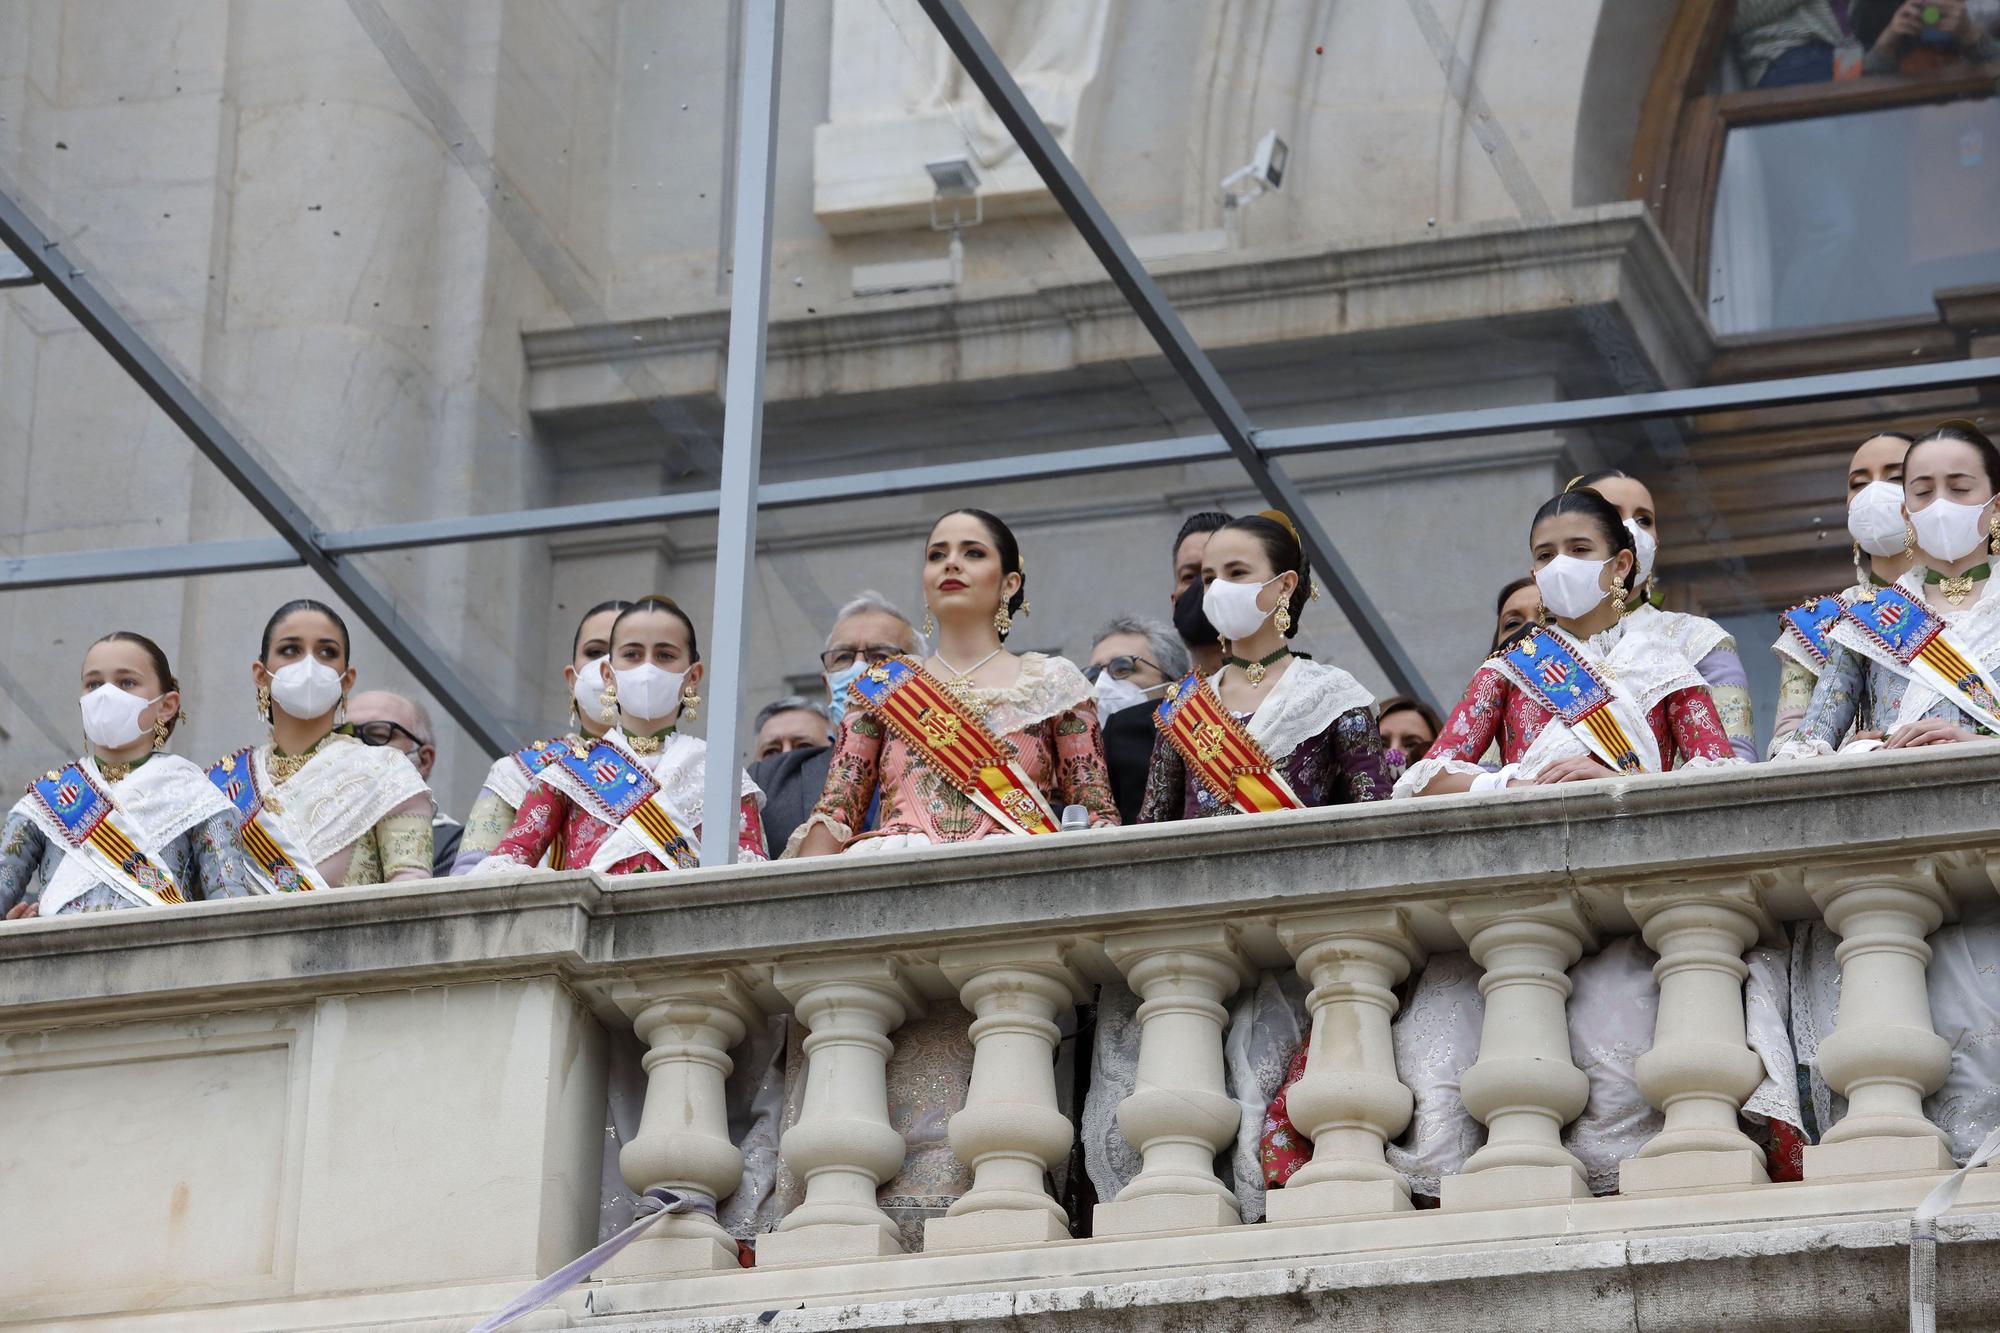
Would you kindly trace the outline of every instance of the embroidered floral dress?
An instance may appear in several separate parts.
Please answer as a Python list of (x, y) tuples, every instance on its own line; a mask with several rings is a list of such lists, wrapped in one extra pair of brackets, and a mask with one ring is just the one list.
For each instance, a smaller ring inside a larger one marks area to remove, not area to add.
[[(142, 841), (142, 849), (172, 875), (185, 901), (251, 896), (255, 891), (250, 870), (236, 843), (237, 814), (214, 788), (201, 768), (178, 756), (160, 754), (149, 757), (124, 780), (109, 785), (110, 794)], [(0, 825), (0, 917), (23, 901), (36, 902), (71, 854), (47, 834), (29, 812), (30, 795), (17, 802)], [(56, 914), (117, 910), (141, 905), (113, 886), (99, 881), (69, 899)], [(164, 838), (146, 838), (142, 829), (171, 830)], [(144, 784), (133, 781), (151, 768)]]
[[(526, 799), (532, 779), (515, 751), (503, 756), (492, 764), (466, 820), (459, 847), (450, 870), (452, 877), (467, 874), (488, 857), (512, 829), (520, 807)], [(568, 746), (580, 743), (579, 734), (570, 732), (547, 740), (546, 744)]]
[[(611, 837), (628, 837), (545, 779), (535, 781), (524, 796), (512, 828), (476, 870), (533, 868), (541, 864), (559, 828), (565, 839), (565, 864), (573, 869), (591, 865)], [(622, 732), (613, 731), (605, 738), (625, 750), (628, 757), (655, 775), (673, 810), (681, 816), (692, 839), (699, 839), (706, 778), (706, 742), (700, 738), (674, 732), (658, 752), (647, 756), (631, 749)], [(760, 812), (761, 793), (746, 775), (742, 776), (740, 855), (747, 860), (767, 859)], [(659, 872), (670, 869), (654, 853), (641, 847), (612, 861), (604, 871), (613, 875)]]
[(265, 820), (280, 821), (328, 886), (355, 886), (431, 877), (433, 864), (434, 803), (427, 785), (405, 755), (391, 747), (372, 747), (343, 732), (332, 732), (314, 746), (302, 768), (282, 778), (273, 767), (274, 747), (268, 743), (255, 748), (252, 758), (265, 799)]
[(1708, 685), (1712, 702), (1734, 755), (1745, 762), (1756, 762), (1761, 756), (1757, 748), (1753, 709), (1747, 676), (1734, 638), (1712, 619), (1686, 613), (1660, 610), (1643, 602), (1624, 617), (1625, 626), (1671, 643), (1693, 663), (1696, 671)]
[[(1308, 807), (1387, 799), (1394, 785), (1372, 712), (1373, 696), (1345, 670), (1302, 659), (1293, 661), (1253, 713), (1232, 715), (1277, 763), (1290, 787)], [(1141, 824), (1239, 813), (1236, 806), (1220, 799), (1198, 778), (1176, 746), (1163, 737), (1155, 748), (1139, 819)], [(1214, 692), (1214, 683), (1205, 680), (1202, 687)]]

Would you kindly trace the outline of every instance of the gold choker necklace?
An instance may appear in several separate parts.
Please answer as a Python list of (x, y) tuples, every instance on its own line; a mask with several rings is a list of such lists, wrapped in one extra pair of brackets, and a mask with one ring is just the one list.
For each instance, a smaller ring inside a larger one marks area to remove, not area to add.
[(335, 733), (330, 732), (318, 740), (303, 753), (296, 756), (284, 754), (273, 745), (267, 764), (275, 786), (282, 786), (302, 770), (331, 738)]
[(667, 738), (675, 733), (673, 727), (658, 735), (646, 736), (627, 734), (625, 738), (627, 744), (637, 755), (648, 756), (660, 753)]

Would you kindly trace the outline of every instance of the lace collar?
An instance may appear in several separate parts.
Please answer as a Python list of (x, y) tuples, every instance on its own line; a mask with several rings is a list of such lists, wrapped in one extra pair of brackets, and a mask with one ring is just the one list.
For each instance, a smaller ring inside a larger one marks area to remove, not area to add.
[(1652, 637), (1665, 640), (1675, 645), (1686, 657), (1689, 663), (1698, 663), (1730, 638), (1728, 632), (1716, 622), (1705, 617), (1679, 612), (1663, 611), (1646, 602), (1624, 615), (1620, 625), (1635, 628)]
[(1681, 627), (1630, 614), (1616, 624), (1584, 641), (1566, 631), (1555, 630), (1571, 643), (1582, 648), (1586, 657), (1603, 669), (1614, 689), (1621, 689), (1635, 699), (1643, 711), (1648, 711), (1666, 697), (1683, 689), (1706, 686)]
[[(1246, 727), (1250, 734), (1274, 760), (1283, 761), (1303, 742), (1325, 731), (1338, 717), (1356, 708), (1372, 707), (1375, 697), (1352, 676), (1340, 668), (1306, 659), (1295, 659), (1254, 711)], [(1212, 679), (1204, 679), (1204, 686), (1221, 699)]]
[(1019, 677), (1008, 686), (993, 688), (973, 686), (965, 692), (966, 700), (997, 736), (1019, 733), (1046, 719), (1093, 701), (1095, 691), (1079, 669), (1066, 658), (1031, 652), (1021, 655)]
[[(227, 800), (202, 769), (180, 755), (155, 754), (117, 783), (104, 782), (143, 851), (155, 852), (189, 828), (231, 808)], [(102, 783), (103, 774), (93, 758), (84, 756), (83, 765)]]
[(311, 861), (318, 865), (352, 844), (392, 810), (429, 789), (407, 756), (392, 747), (370, 747), (351, 737), (336, 733), (282, 788), (271, 781), (268, 763), (273, 748), (267, 741), (252, 754), (267, 801), (267, 811), (283, 818)]

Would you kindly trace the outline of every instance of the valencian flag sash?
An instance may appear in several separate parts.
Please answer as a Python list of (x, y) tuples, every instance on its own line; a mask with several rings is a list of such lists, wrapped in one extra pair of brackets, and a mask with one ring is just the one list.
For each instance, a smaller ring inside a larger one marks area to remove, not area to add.
[(553, 746), (557, 757), (544, 767), (544, 778), (581, 803), (597, 819), (615, 829), (630, 827), (650, 851), (670, 867), (687, 870), (699, 866), (699, 853), (684, 819), (672, 808), (655, 776), (609, 741), (599, 740), (581, 755), (568, 746)]
[(964, 704), (916, 662), (901, 656), (869, 669), (850, 685), (850, 700), (874, 712), (922, 757), (923, 761), (1004, 828), (1013, 833), (1042, 834), (1059, 832), (1059, 823), (1044, 796), (1010, 752)]
[(1646, 771), (1638, 750), (1611, 708), (1613, 696), (1608, 684), (1558, 635), (1544, 626), (1519, 640), (1501, 654), (1517, 679), (1526, 684), (1541, 705), (1566, 724), (1594, 755), (1618, 771), (1631, 774)]
[[(565, 754), (580, 750), (587, 754), (579, 741), (573, 749), (565, 738), (536, 740), (509, 756), (525, 774), (530, 786)], [(542, 867), (559, 870), (566, 868), (566, 848), (563, 828), (559, 825), (555, 830), (551, 843), (541, 862)]]
[(1993, 732), (2000, 733), (2000, 693), (1975, 657), (1955, 644), (1942, 618), (1896, 585), (1877, 590), (1873, 601), (1846, 606), (1844, 614), (1874, 645)]
[(1184, 678), (1153, 713), (1156, 729), (1170, 742), (1201, 781), (1219, 799), (1246, 813), (1305, 808), (1270, 756), (1204, 685), (1198, 672)]
[(57, 832), (72, 854), (82, 855), (97, 873), (142, 905), (157, 906), (182, 903), (184, 898), (170, 871), (145, 853), (119, 820), (119, 810), (109, 793), (83, 763), (75, 762), (31, 782), (28, 790), (40, 813), (48, 817), (47, 831)]
[(252, 862), (266, 892), (309, 891), (328, 887), (309, 858), (299, 847), (275, 809), (270, 806), (257, 776), (253, 749), (246, 747), (221, 760), (208, 772), (209, 779), (242, 816), (237, 840)]
[(1781, 614), (1781, 630), (1792, 637), (1793, 641), (1803, 648), (1814, 664), (1823, 668), (1830, 656), (1827, 634), (1839, 619), (1846, 604), (1843, 598), (1837, 595), (1826, 595), (1800, 604)]

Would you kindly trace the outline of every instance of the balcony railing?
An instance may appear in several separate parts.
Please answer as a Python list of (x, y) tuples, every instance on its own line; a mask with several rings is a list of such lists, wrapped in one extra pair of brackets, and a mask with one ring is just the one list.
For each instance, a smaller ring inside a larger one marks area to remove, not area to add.
[[(1053, 837), (891, 857), (788, 863), (615, 880), (579, 873), (347, 890), (0, 927), (1, 1326), (116, 1315), (122, 1328), (464, 1327), (596, 1240), (610, 1031), (631, 1028), (645, 1045), (643, 1114), (620, 1159), (626, 1185), (727, 1195), (742, 1169), (723, 1098), (731, 1047), (778, 1012), (808, 1031), (809, 1081), (782, 1150), (805, 1195), (743, 1270), (726, 1232), (702, 1214), (667, 1217), (588, 1283), (536, 1316), (542, 1326), (763, 1328), (861, 1328), (915, 1322), (953, 1328), (1257, 1327), (1339, 1317), (1358, 1327), (1455, 1319), (1466, 1327), (1901, 1327), (1909, 1214), (1947, 1162), (1922, 1102), (1944, 1077), (1948, 1050), (1930, 1022), (1925, 936), (1996, 897), (1990, 859), (2000, 849), (2000, 742), (1867, 758)], [(1819, 1061), (1848, 1111), (1807, 1154), (1804, 1182), (1764, 1184), (1735, 1116), (1755, 1081), (1745, 1040), (1742, 953), (1814, 919), (1839, 933), (1844, 1003)], [(1637, 932), (1660, 956), (1658, 1026), (1639, 1081), (1665, 1122), (1609, 1196), (1580, 1198), (1559, 1131), (1585, 1101), (1566, 1026), (1567, 967), (1612, 939)], [(1484, 973), (1482, 1048), (1461, 1086), (1488, 1140), (1443, 1187), (1441, 1209), (1412, 1211), (1383, 1155), (1411, 1107), (1389, 1040), (1396, 985), (1429, 955), (1465, 949)], [(1223, 1086), (1223, 1005), (1257, 972), (1296, 968), (1310, 988), (1310, 1062), (1289, 1103), (1315, 1157), (1270, 1203), (1271, 1221), (1242, 1225), (1211, 1165), (1238, 1125)], [(904, 1150), (888, 1119), (884, 1068), (902, 1024), (947, 999), (972, 1012), (973, 1074), (950, 1140), (974, 1181), (952, 1216), (930, 1221), (922, 1253), (899, 1253), (874, 1194)], [(1129, 986), (1142, 1000), (1138, 1085), (1119, 1113), (1143, 1169), (1077, 1240), (1043, 1179), (1072, 1142), (1051, 1061), (1060, 1021), (1091, 986)], [(2000, 1304), (2000, 1175), (1980, 1169), (1941, 1228), (1942, 1326), (1979, 1327)]]

